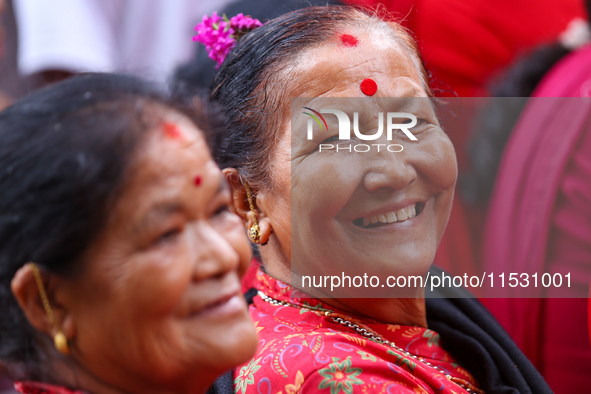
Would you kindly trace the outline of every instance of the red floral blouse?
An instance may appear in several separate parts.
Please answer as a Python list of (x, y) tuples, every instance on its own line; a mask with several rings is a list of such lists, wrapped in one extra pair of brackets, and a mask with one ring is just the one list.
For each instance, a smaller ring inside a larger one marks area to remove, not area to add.
[[(347, 314), (314, 299), (291, 298), (291, 287), (270, 277), (259, 269), (257, 273), (257, 289), (273, 299), (299, 305), (308, 309), (279, 305), (273, 305), (256, 296), (250, 312), (260, 337), (257, 353), (252, 360), (235, 369), (234, 376), (235, 393), (293, 394), (314, 392), (335, 394), (346, 393), (467, 393), (465, 389), (450, 380), (441, 372), (380, 343), (368, 339), (315, 310), (324, 309), (343, 315)], [(448, 353), (440, 347), (440, 336), (432, 330), (419, 327), (384, 324), (361, 317), (349, 317), (348, 320), (361, 322), (379, 334), (385, 339), (441, 368), (455, 379), (459, 378), (477, 387), (477, 383), (468, 371), (458, 365)]]
[(25, 381), (21, 382), (16, 382), (14, 386), (17, 392), (23, 394), (89, 394), (83, 391), (71, 390), (65, 387), (55, 386), (44, 383), (36, 382)]

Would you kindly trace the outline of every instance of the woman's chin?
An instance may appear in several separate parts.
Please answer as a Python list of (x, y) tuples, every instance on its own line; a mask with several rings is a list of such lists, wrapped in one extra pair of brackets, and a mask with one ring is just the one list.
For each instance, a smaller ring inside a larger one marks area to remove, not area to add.
[(230, 345), (232, 358), (234, 358), (233, 363), (242, 363), (252, 358), (257, 350), (259, 338), (253, 322), (249, 315), (242, 324), (237, 324), (226, 334), (233, 337), (227, 339)]
[(210, 353), (213, 362), (223, 368), (228, 369), (245, 362), (254, 356), (257, 348), (258, 340), (258, 336), (252, 320), (246, 310), (244, 315), (238, 316), (224, 324), (218, 326), (209, 332), (216, 339), (212, 344)]

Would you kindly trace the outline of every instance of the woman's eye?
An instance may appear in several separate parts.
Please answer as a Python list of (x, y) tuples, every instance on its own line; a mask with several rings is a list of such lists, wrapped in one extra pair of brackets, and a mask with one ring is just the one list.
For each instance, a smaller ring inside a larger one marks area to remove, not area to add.
[[(428, 125), (429, 123), (426, 119), (418, 118), (417, 119), (417, 124), (412, 128), (419, 128)], [(405, 123), (410, 123), (411, 121), (409, 118), (408, 121)]]
[[(413, 122), (413, 119), (409, 118), (404, 118), (404, 119), (401, 123), (405, 124), (409, 124)], [(420, 118), (417, 118), (417, 126), (425, 122), (425, 120)]]
[(337, 135), (335, 135), (328, 138), (323, 141), (322, 140), (322, 144), (334, 142), (339, 140), (339, 136)]
[(179, 229), (172, 229), (165, 232), (158, 237), (156, 241), (157, 244), (169, 242), (173, 240), (179, 235), (181, 234), (181, 230)]
[(230, 212), (230, 206), (227, 204), (225, 204), (221, 206), (215, 211), (214, 215), (217, 216), (225, 213)]
[[(429, 120), (422, 118), (416, 118), (416, 124), (408, 129), (411, 133), (419, 133), (423, 131), (423, 130), (432, 124)], [(401, 119), (399, 123), (402, 124), (411, 124), (413, 121), (413, 119), (407, 118), (403, 119)]]

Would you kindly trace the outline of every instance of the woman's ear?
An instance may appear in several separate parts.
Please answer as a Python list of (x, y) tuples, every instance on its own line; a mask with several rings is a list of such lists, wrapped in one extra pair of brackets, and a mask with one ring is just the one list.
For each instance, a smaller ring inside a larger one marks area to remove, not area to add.
[(262, 197), (253, 190), (254, 195), (252, 203), (255, 209), (254, 213), (250, 206), (246, 189), (240, 177), (237, 169), (233, 168), (227, 168), (222, 171), (230, 183), (232, 192), (233, 211), (241, 217), (248, 231), (255, 223), (254, 215), (256, 214), (256, 218), (258, 223), (260, 234), (260, 238), (258, 244), (263, 245), (267, 243), (272, 232), (272, 227), (269, 219), (257, 204), (257, 200)]
[(245, 224), (245, 227), (248, 220), (247, 215), (250, 210), (245, 189), (242, 183), (237, 168), (227, 168), (222, 170), (222, 172), (227, 179), (231, 187), (232, 199), (232, 206), (231, 208), (234, 213), (241, 217), (241, 218)]
[[(259, 226), (260, 234), (260, 240), (259, 242), (261, 246), (266, 245), (270, 237), (273, 232), (273, 230), (270, 218), (266, 215), (265, 210), (260, 207), (257, 211), (257, 218)], [(266, 200), (266, 195), (263, 193), (258, 193), (255, 199), (258, 207), (262, 206)]]
[(31, 325), (37, 330), (47, 335), (53, 339), (58, 332), (58, 329), (62, 331), (68, 340), (72, 339), (74, 335), (74, 328), (73, 321), (68, 310), (56, 300), (56, 294), (59, 280), (52, 275), (46, 275), (42, 274), (43, 284), (49, 305), (55, 320), (55, 325), (51, 320), (45, 308), (37, 282), (31, 264), (26, 264), (17, 271), (11, 282), (11, 290), (25, 316)]

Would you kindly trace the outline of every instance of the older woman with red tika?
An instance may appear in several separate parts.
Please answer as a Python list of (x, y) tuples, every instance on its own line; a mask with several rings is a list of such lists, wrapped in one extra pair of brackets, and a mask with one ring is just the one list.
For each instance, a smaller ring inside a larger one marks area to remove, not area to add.
[(92, 74), (76, 77), (25, 98), (0, 113), (0, 353), (0, 365), (16, 382), (17, 391), (24, 394), (204, 393), (218, 375), (251, 358), (258, 338), (240, 291), (240, 277), (252, 254), (238, 217), (230, 212), (231, 196), (229, 185), (210, 155), (204, 133), (213, 131), (220, 118), (204, 104), (199, 109), (175, 102), (149, 84), (128, 76)]
[[(257, 295), (250, 310), (261, 338), (256, 356), (234, 372), (235, 393), (357, 392), (436, 393), (550, 393), (547, 385), (477, 301), (436, 299), (425, 303), (424, 290), (416, 287), (395, 298), (378, 289), (369, 295), (380, 299), (359, 298), (361, 294), (346, 288), (337, 292), (307, 286), (305, 295), (294, 288), (302, 285), (300, 276), (371, 273), (426, 277), (449, 218), (457, 173), (454, 148), (440, 126), (430, 96), (429, 83), (414, 41), (397, 23), (389, 23), (350, 7), (311, 7), (283, 15), (243, 35), (221, 64), (212, 89), (212, 97), (220, 101), (227, 113), (230, 133), (223, 141), (218, 158), (233, 186), (234, 209), (242, 218), (252, 242), (256, 243), (263, 263), (256, 276)], [(351, 121), (350, 139), (343, 140), (335, 114), (322, 113), (322, 108), (340, 109)], [(401, 129), (376, 131), (379, 113), (396, 113), (382, 121), (410, 127), (415, 140)], [(403, 145), (403, 150), (361, 153), (359, 144)], [(306, 137), (307, 120), (311, 120), (312, 138)], [(200, 34), (209, 34), (203, 24)]]

